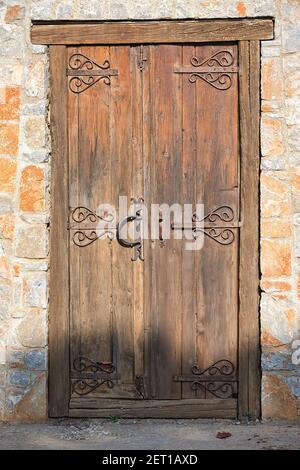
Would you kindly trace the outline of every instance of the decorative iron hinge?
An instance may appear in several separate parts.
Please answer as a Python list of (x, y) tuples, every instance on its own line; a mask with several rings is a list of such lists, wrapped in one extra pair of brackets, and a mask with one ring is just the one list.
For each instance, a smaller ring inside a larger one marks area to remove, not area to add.
[(110, 68), (110, 62), (106, 60), (100, 65), (83, 54), (79, 53), (74, 53), (69, 60), (69, 67), (67, 70), (67, 76), (73, 76), (69, 81), (69, 89), (74, 93), (79, 94), (91, 87), (101, 79), (106, 85), (110, 85), (111, 81), (110, 77), (118, 75), (118, 70)]
[(116, 367), (110, 362), (95, 362), (83, 356), (80, 356), (73, 361), (73, 370), (71, 374), (73, 392), (81, 396), (89, 394), (104, 384), (109, 388), (113, 388), (118, 378), (115, 373)]
[(235, 372), (235, 368), (232, 362), (228, 360), (219, 360), (207, 368), (202, 370), (196, 365), (191, 368), (192, 376), (174, 376), (173, 380), (177, 382), (191, 383), (191, 390), (195, 391), (200, 390), (204, 391), (204, 396), (206, 399), (208, 393), (218, 398), (237, 398), (237, 380)]
[[(71, 220), (67, 225), (68, 230), (72, 233), (72, 240), (75, 245), (79, 247), (85, 247), (102, 238), (116, 239), (121, 246), (133, 249), (132, 261), (140, 260), (144, 261), (143, 250), (143, 242), (141, 234), (142, 231), (141, 226), (142, 222), (141, 209), (142, 198), (133, 198), (132, 201), (134, 204), (134, 215), (127, 216), (118, 223), (113, 225), (114, 215), (108, 212), (101, 215), (84, 206), (79, 206), (71, 210), (70, 216)], [(133, 240), (125, 238), (122, 232), (129, 222), (135, 222), (135, 231), (138, 235), (137, 239)]]
[[(100, 216), (88, 208), (83, 206), (79, 206), (71, 210), (70, 219), (71, 219), (67, 226), (72, 234), (72, 240), (75, 245), (79, 247), (86, 247), (98, 239), (106, 237), (110, 239), (114, 238), (114, 233), (116, 229), (115, 225), (111, 225), (114, 219), (113, 213), (106, 213)], [(100, 228), (99, 224), (100, 222), (104, 223), (103, 228)]]
[(232, 74), (238, 73), (238, 66), (234, 64), (234, 58), (231, 52), (227, 50), (222, 50), (215, 53), (209, 58), (202, 61), (197, 57), (193, 56), (190, 60), (191, 67), (189, 66), (177, 67), (174, 69), (174, 73), (189, 74), (189, 83), (195, 83), (199, 78), (219, 90), (226, 90), (230, 88), (232, 84)]
[[(232, 229), (238, 228), (240, 224), (233, 224), (234, 218), (235, 218), (233, 209), (228, 206), (220, 206), (206, 215), (200, 220), (194, 212), (191, 223), (182, 225), (183, 224), (172, 223), (171, 226), (172, 230), (192, 230), (195, 239), (197, 238), (198, 232), (202, 232), (211, 239), (223, 245), (229, 245), (234, 241), (235, 235)], [(220, 225), (219, 222), (227, 223)]]

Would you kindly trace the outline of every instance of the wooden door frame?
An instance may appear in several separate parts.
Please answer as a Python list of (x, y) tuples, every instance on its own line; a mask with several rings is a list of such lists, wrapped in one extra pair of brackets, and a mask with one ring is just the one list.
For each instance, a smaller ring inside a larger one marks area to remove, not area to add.
[(260, 114), (260, 40), (273, 38), (274, 21), (271, 17), (260, 19), (200, 20), (114, 21), (92, 22), (36, 22), (32, 24), (31, 37), (33, 43), (50, 45), (50, 90), (52, 150), (51, 155), (51, 202), (50, 257), (49, 346), (49, 416), (54, 417), (69, 416), (70, 387), (69, 382), (69, 267), (68, 251), (69, 244), (66, 226), (69, 208), (68, 197), (68, 165), (67, 82), (66, 78), (67, 46), (87, 44), (112, 44), (214, 42), (237, 41), (239, 48), (239, 97), (241, 220), (239, 256), (239, 354), (238, 362), (239, 382), (238, 414), (240, 419), (247, 418), (255, 419), (260, 417), (260, 337), (259, 304), (259, 175), (260, 149), (259, 128)]

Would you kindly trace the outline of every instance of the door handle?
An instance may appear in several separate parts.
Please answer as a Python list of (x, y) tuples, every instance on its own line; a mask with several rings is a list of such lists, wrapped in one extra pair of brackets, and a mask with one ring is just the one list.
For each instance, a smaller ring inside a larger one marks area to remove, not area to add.
[(144, 261), (143, 252), (143, 246), (141, 237), (135, 240), (127, 239), (122, 236), (122, 230), (127, 224), (136, 220), (141, 220), (141, 209), (137, 210), (135, 215), (131, 215), (124, 218), (117, 224), (116, 229), (116, 238), (118, 242), (122, 247), (129, 248), (133, 248), (133, 254), (131, 258), (133, 262), (139, 259)]

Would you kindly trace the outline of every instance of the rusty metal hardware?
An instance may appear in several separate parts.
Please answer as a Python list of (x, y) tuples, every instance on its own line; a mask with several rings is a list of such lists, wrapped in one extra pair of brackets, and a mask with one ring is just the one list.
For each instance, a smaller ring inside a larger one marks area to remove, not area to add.
[(109, 388), (113, 388), (118, 378), (115, 373), (116, 367), (110, 362), (95, 362), (84, 356), (78, 356), (73, 362), (73, 370), (70, 377), (73, 379), (73, 383), (72, 388), (73, 392), (81, 396), (87, 395), (103, 385), (105, 385)]
[[(70, 222), (68, 224), (68, 229), (72, 234), (72, 240), (75, 245), (79, 247), (86, 247), (88, 246), (97, 240), (105, 237), (112, 240), (116, 237), (117, 241), (122, 247), (129, 248), (133, 248), (132, 262), (138, 260), (136, 259), (144, 260), (143, 253), (143, 244), (141, 235), (137, 240), (131, 240), (126, 238), (122, 235), (122, 231), (127, 224), (131, 222), (137, 222), (139, 229), (142, 220), (141, 213), (141, 209), (138, 205), (135, 211), (135, 215), (130, 215), (121, 220), (117, 225), (112, 225), (114, 218), (113, 214), (109, 213), (99, 215), (90, 209), (84, 206), (79, 206), (71, 210)], [(132, 200), (135, 204), (139, 204), (144, 200), (141, 198), (133, 198)], [(101, 229), (97, 226), (101, 221), (105, 222), (105, 226)]]
[(79, 94), (91, 87), (101, 79), (106, 85), (110, 85), (111, 81), (110, 77), (118, 75), (118, 70), (110, 68), (110, 62), (106, 60), (100, 65), (88, 57), (81, 53), (74, 53), (69, 60), (69, 67), (67, 70), (67, 76), (72, 76), (69, 82), (69, 89), (74, 93)]
[(238, 66), (234, 65), (234, 58), (231, 52), (227, 50), (220, 50), (212, 55), (211, 57), (202, 61), (197, 57), (193, 56), (190, 60), (191, 66), (175, 67), (174, 73), (189, 74), (189, 83), (195, 83), (199, 78), (219, 90), (226, 90), (230, 88), (232, 84), (232, 74), (238, 73)]
[(237, 395), (237, 380), (235, 372), (235, 368), (232, 362), (225, 359), (221, 359), (202, 371), (196, 364), (191, 369), (191, 376), (174, 376), (173, 380), (177, 382), (187, 383), (191, 383), (191, 390), (195, 391), (199, 390), (203, 390), (205, 398), (207, 398), (207, 393), (211, 394), (217, 398), (235, 398)]
[(138, 66), (140, 71), (142, 72), (144, 70), (145, 66), (145, 62), (147, 62), (147, 59), (144, 57), (143, 52), (143, 45), (141, 45), (140, 48), (140, 56), (138, 60)]
[(139, 395), (142, 399), (147, 399), (147, 393), (146, 380), (144, 376), (142, 375), (138, 375), (135, 379), (135, 386), (137, 391)]
[(124, 226), (125, 226), (130, 222), (137, 220), (138, 220), (140, 215), (138, 210), (135, 216), (128, 216), (123, 219), (117, 224), (116, 235), (117, 240), (121, 246), (125, 247), (126, 248), (134, 248), (133, 253), (132, 258), (131, 256), (132, 261), (136, 261), (137, 259), (144, 260), (143, 255), (143, 250), (142, 243), (141, 239), (135, 240), (131, 240), (124, 238), (121, 236), (121, 232)]
[[(197, 238), (198, 232), (202, 232), (211, 239), (222, 245), (230, 245), (235, 239), (235, 235), (232, 229), (238, 228), (239, 224), (221, 225), (218, 222), (230, 223), (234, 221), (234, 212), (232, 208), (228, 206), (221, 206), (206, 214), (200, 221), (197, 216), (194, 212), (191, 223), (180, 224), (172, 223), (170, 228), (173, 230), (192, 230), (195, 239)], [(202, 222), (203, 226), (199, 226), (200, 222)]]
[(108, 213), (101, 216), (85, 206), (79, 206), (71, 210), (70, 224), (69, 222), (68, 228), (72, 233), (72, 240), (75, 245), (79, 247), (86, 247), (98, 239), (106, 237), (113, 240), (114, 236), (115, 227), (110, 225), (101, 230), (97, 229), (97, 224), (101, 221), (111, 223), (114, 218), (113, 214)]
[(163, 222), (164, 222), (162, 210), (160, 208), (159, 213), (159, 245), (160, 247), (164, 247), (166, 243), (166, 242), (163, 237)]
[[(130, 222), (138, 221), (137, 222), (141, 221), (141, 208), (138, 207), (135, 211), (135, 215), (127, 216), (123, 219), (117, 224), (116, 233), (116, 238), (120, 245), (126, 248), (133, 248), (133, 254), (131, 258), (133, 262), (139, 259), (144, 261), (143, 250), (143, 244), (141, 234), (138, 239), (134, 240), (127, 239), (122, 236), (122, 229)], [(136, 204), (142, 203), (143, 199), (141, 198), (133, 198), (132, 201)]]

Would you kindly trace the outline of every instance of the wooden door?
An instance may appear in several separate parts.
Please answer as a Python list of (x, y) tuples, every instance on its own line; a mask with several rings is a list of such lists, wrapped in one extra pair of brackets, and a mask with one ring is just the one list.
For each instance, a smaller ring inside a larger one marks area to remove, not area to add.
[[(238, 48), (234, 42), (201, 45), (124, 45), (68, 47), (66, 61), (68, 88), (67, 102), (69, 173), (69, 269), (70, 301), (69, 333), (70, 337), (70, 414), (76, 416), (198, 416), (235, 417), (237, 410), (238, 382), (238, 281), (239, 213)], [(119, 196), (142, 198), (149, 211), (151, 204), (204, 204), (204, 244), (201, 250), (191, 251), (185, 250), (185, 240), (176, 238), (176, 231), (186, 231), (177, 224), (168, 240), (150, 238), (143, 241), (143, 255), (132, 261), (134, 249), (123, 245), (108, 235), (115, 234), (118, 220), (110, 211), (98, 213), (99, 204), (107, 203), (118, 208)], [(101, 219), (107, 220), (107, 230), (100, 233), (96, 228)]]

